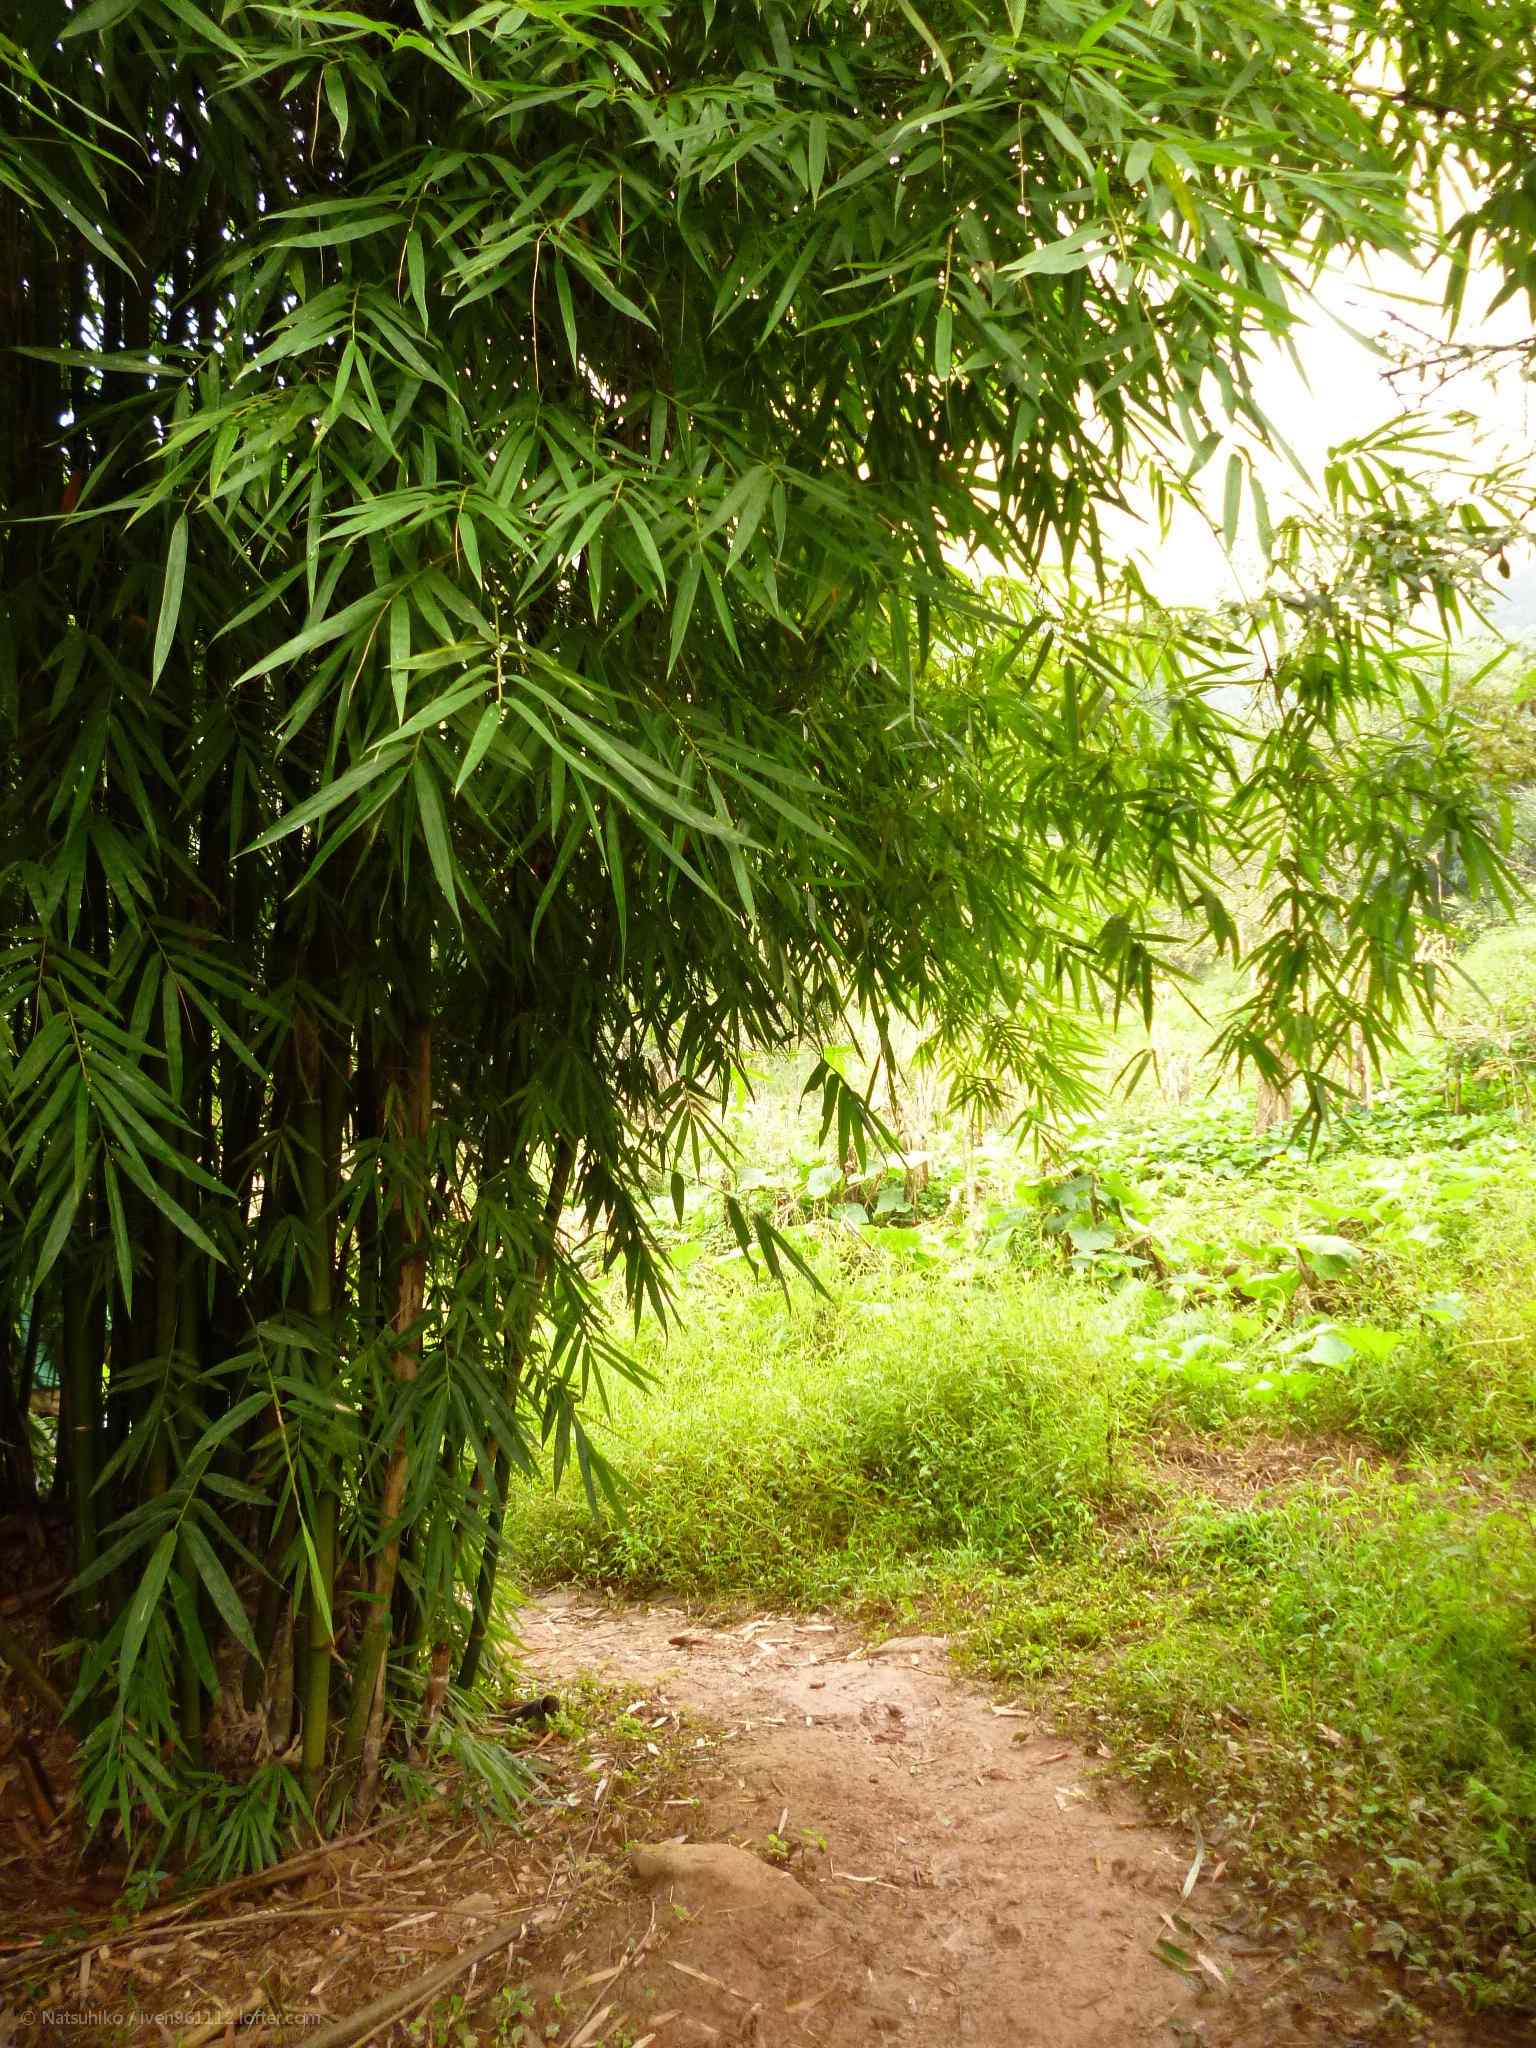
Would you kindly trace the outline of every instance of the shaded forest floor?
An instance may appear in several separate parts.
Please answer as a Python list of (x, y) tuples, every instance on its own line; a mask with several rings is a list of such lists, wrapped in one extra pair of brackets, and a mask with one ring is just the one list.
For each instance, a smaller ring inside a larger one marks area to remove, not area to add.
[[(1471, 2048), (1519, 2039), (1506, 2026), (1422, 2015), (1395, 1998), (1391, 1965), (1360, 1967), (1328, 1928), (1273, 1922), (1231, 1876), (1225, 1841), (1159, 1824), (1106, 1766), (1107, 1752), (1060, 1734), (1047, 1714), (961, 1677), (940, 1635), (863, 1634), (825, 1612), (699, 1613), (671, 1603), (624, 1603), (567, 1587), (523, 1610), (521, 1696), (548, 1687), (559, 1703), (533, 1727), (506, 1707), (484, 1730), (516, 1751), (535, 1787), (520, 1825), (488, 1817), (468, 1781), (444, 1776), (417, 1810), (394, 1809), (367, 1831), (228, 1889), (130, 1914), (117, 1867), (81, 1865), (66, 1816), (45, 1833), (13, 1768), (0, 1791), (0, 2042), (120, 2044), (387, 2042), (398, 2048), (706, 2048), (713, 2043), (971, 2042), (988, 2048), (1115, 2048), (1182, 2041), (1212, 2048), (1311, 2048), (1392, 2040)], [(56, 1739), (41, 1754), (53, 1795), (68, 1799), (68, 1748)], [(14, 1759), (18, 1703), (6, 1693)]]
[[(1249, 1901), (1227, 1880), (1222, 1846), (1158, 1826), (1093, 1755), (1038, 1716), (958, 1679), (941, 1636), (909, 1634), (867, 1644), (823, 1615), (701, 1619), (671, 1605), (621, 1606), (557, 1592), (526, 1616), (527, 1657), (541, 1675), (595, 1672), (630, 1696), (632, 1714), (704, 1714), (720, 1736), (673, 1811), (677, 1840), (706, 1845), (636, 1859), (658, 1916), (622, 1893), (591, 1933), (597, 1957), (617, 1957), (653, 1926), (646, 1952), (614, 1990), (617, 2039), (813, 2041), (835, 2048), (876, 2040), (1102, 2048), (1183, 2041), (1223, 2048), (1317, 2048), (1372, 2038), (1385, 1986), (1317, 1946), (1305, 1957), (1263, 1929)], [(1500, 2038), (1429, 2020), (1396, 2036), (1450, 2043)]]

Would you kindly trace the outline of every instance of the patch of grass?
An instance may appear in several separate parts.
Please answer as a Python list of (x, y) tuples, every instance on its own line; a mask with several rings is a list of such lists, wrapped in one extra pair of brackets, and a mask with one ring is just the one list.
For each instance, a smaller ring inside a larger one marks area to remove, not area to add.
[[(632, 1492), (627, 1520), (591, 1514), (579, 1496), (524, 1493), (508, 1519), (510, 1567), (526, 1583), (572, 1578), (706, 1598), (820, 1606), (943, 1623), (975, 1664), (1087, 1727), (1160, 1804), (1201, 1820), (1209, 1840), (1265, 1881), (1281, 1909), (1350, 1928), (1363, 1954), (1403, 1965), (1410, 1990), (1452, 1987), (1472, 2006), (1536, 2009), (1536, 1535), (1529, 1506), (1536, 1439), (1536, 1155), (1531, 1132), (1504, 1103), (1449, 1108), (1443, 1067), (1427, 1054), (1315, 1150), (1285, 1131), (1254, 1140), (1248, 1111), (1230, 1102), (1101, 1124), (1050, 1174), (993, 1134), (934, 1160), (920, 1201), (892, 1174), (856, 1185), (804, 1135), (777, 1075), (765, 1143), (789, 1164), (757, 1179), (822, 1275), (829, 1296), (753, 1283), (719, 1217), (718, 1189), (695, 1187), (675, 1236), (685, 1316), (668, 1340), (641, 1333), (656, 1392), (617, 1387), (606, 1447)], [(1170, 1479), (1160, 1441), (1193, 1432), (1215, 1484), (1205, 1497)], [(1332, 1439), (1348, 1442), (1347, 1470), (1320, 1462)], [(1256, 1495), (1249, 1473), (1287, 1475)]]
[(683, 1324), (665, 1354), (665, 1392), (654, 1399), (619, 1389), (608, 1447), (632, 1490), (625, 1522), (592, 1516), (577, 1496), (524, 1495), (508, 1535), (511, 1569), (534, 1581), (575, 1576), (643, 1588), (665, 1585), (707, 1594), (817, 1603), (863, 1590), (873, 1577), (956, 1553), (1019, 1566), (1079, 1543), (1127, 1477), (1116, 1448), (1139, 1402), (1137, 1373), (1119, 1358), (1124, 1309), (1080, 1286), (1026, 1280), (1006, 1269), (967, 1281), (881, 1268), (868, 1277), (829, 1275), (830, 1301), (797, 1289), (793, 1304), (745, 1280), (716, 1282), (705, 1310)]
[(1203, 1816), (1211, 1839), (1268, 1881), (1274, 1895), (1332, 1926), (1347, 1925), (1361, 1948), (1455, 1987), (1472, 2005), (1536, 2007), (1536, 1555), (1530, 1512), (1487, 1508), (1431, 1474), (1407, 1483), (1380, 1472), (1349, 1489), (1309, 1484), (1279, 1502), (1225, 1510), (1190, 1500), (1113, 1562), (1087, 1557), (1048, 1596), (1007, 1588), (972, 1619), (973, 1655), (1009, 1681), (1054, 1675), (1075, 1711), (1164, 1807)]

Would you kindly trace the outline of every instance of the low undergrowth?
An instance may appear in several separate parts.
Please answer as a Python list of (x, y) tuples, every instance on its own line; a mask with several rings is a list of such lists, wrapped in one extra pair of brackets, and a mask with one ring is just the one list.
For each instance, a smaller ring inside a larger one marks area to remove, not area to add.
[(1399, 1968), (1406, 1995), (1453, 1992), (1474, 2008), (1536, 2010), (1536, 1151), (1515, 1107), (1468, 1091), (1448, 1107), (1445, 1068), (1425, 1059), (1314, 1148), (1295, 1130), (1254, 1139), (1244, 1114), (1223, 1103), (1087, 1132), (1048, 1170), (995, 1144), (931, 1162), (925, 1177), (816, 1161), (784, 1122), (778, 1157), (761, 1168), (826, 1291), (793, 1282), (786, 1296), (750, 1275), (709, 1188), (693, 1188), (671, 1228), (686, 1301), (678, 1328), (640, 1337), (656, 1392), (618, 1388), (605, 1447), (630, 1490), (626, 1518), (596, 1514), (572, 1494), (524, 1493), (508, 1532), (524, 1583), (568, 1578), (722, 1600), (845, 1605), (875, 1617), (938, 1620), (974, 1665), (1093, 1733), (1160, 1806), (1198, 1822), (1215, 1853), (1264, 1881), (1277, 1916), (1348, 1931), (1362, 1953)]
[(1127, 1372), (1110, 1364), (1121, 1311), (1063, 1283), (1026, 1289), (1006, 1279), (959, 1289), (883, 1275), (877, 1291), (830, 1269), (831, 1300), (798, 1292), (791, 1309), (749, 1281), (727, 1279), (671, 1343), (662, 1389), (652, 1395), (619, 1389), (606, 1448), (632, 1489), (625, 1519), (592, 1515), (578, 1495), (527, 1494), (510, 1538), (516, 1563), (528, 1579), (582, 1577), (639, 1589), (670, 1585), (725, 1598), (741, 1594), (811, 1604), (858, 1593), (939, 1556), (970, 1556), (1017, 1565), (1070, 1550), (1127, 1483), (1115, 1455), (1132, 1389)]
[(1051, 1696), (1147, 1787), (1156, 1807), (1201, 1824), (1213, 1849), (1267, 1884), (1277, 1915), (1346, 1931), (1364, 1953), (1403, 1964), (1409, 1983), (1449, 1986), (1473, 2006), (1529, 2006), (1536, 1918), (1536, 1559), (1529, 1512), (1453, 1488), (1433, 1470), (1409, 1477), (1357, 1469), (1348, 1481), (1309, 1481), (1282, 1497), (1229, 1508), (1186, 1496), (1124, 1543), (1083, 1550), (1064, 1571), (947, 1585), (938, 1602), (976, 1664), (996, 1678)]

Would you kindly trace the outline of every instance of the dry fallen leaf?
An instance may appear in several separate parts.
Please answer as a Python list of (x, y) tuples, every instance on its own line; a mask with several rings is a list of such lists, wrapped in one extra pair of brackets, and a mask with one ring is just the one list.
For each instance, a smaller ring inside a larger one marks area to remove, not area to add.
[(799, 2016), (812, 2010), (830, 1996), (833, 1988), (830, 1984), (820, 1992), (811, 1997), (786, 2006), (784, 2010), (786, 2016)]
[(623, 1961), (607, 1968), (590, 1974), (568, 1988), (573, 1992), (593, 1988), (608, 1981), (620, 1973), (627, 1966)]
[(1226, 1975), (1209, 1955), (1197, 1948), (1194, 1953), (1198, 1964), (1215, 1982), (1223, 1990), (1228, 1989)]
[(611, 2002), (593, 2013), (571, 2040), (568, 2048), (586, 2048), (616, 2008)]
[(1188, 1900), (1201, 1873), (1205, 1857), (1205, 1847), (1202, 1835), (1197, 1826), (1196, 1833), (1196, 1852), (1183, 1883), (1180, 1896), (1182, 1900)]
[(721, 1991), (745, 2003), (750, 2003), (746, 1996), (728, 1986), (720, 1979), (691, 1966), (667, 1958), (667, 1966), (684, 1975)]

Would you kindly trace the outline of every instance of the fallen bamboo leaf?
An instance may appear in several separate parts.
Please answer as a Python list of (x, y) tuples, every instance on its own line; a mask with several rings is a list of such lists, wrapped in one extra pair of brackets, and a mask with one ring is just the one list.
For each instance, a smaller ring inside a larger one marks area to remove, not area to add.
[(590, 2017), (569, 2043), (569, 2048), (585, 2048), (615, 2009), (615, 2005), (610, 2003), (603, 2006)]
[(571, 1991), (579, 1991), (595, 1987), (606, 1983), (616, 1976), (627, 1966), (623, 1960), (610, 1967), (590, 1974), (569, 1987)]
[(723, 1991), (729, 1989), (721, 1980), (694, 1967), (667, 1958), (668, 1966), (679, 1973)]
[(202, 2025), (183, 2037), (182, 2048), (204, 2048), (229, 2028), (236, 2027), (246, 2014), (263, 2002), (265, 1995), (263, 1988), (257, 1985), (239, 2005), (231, 2008), (223, 2015)]
[(1201, 1873), (1205, 1858), (1205, 1846), (1202, 1834), (1197, 1824), (1196, 1829), (1196, 1850), (1194, 1858), (1185, 1877), (1180, 1894), (1182, 1900), (1188, 1900)]
[(668, 1966), (682, 1974), (715, 1988), (744, 2004), (749, 2005), (753, 2002), (747, 1995), (736, 1990), (719, 1979), (691, 1966), (668, 1959)]
[(1212, 1958), (1202, 1950), (1196, 1948), (1195, 1955), (1197, 1963), (1216, 1983), (1223, 1991), (1228, 1988), (1226, 1976)]
[(1165, 1937), (1160, 1937), (1153, 1946), (1152, 1953), (1168, 1967), (1183, 1975), (1191, 1975), (1197, 1967), (1194, 1957), (1182, 1947)]

